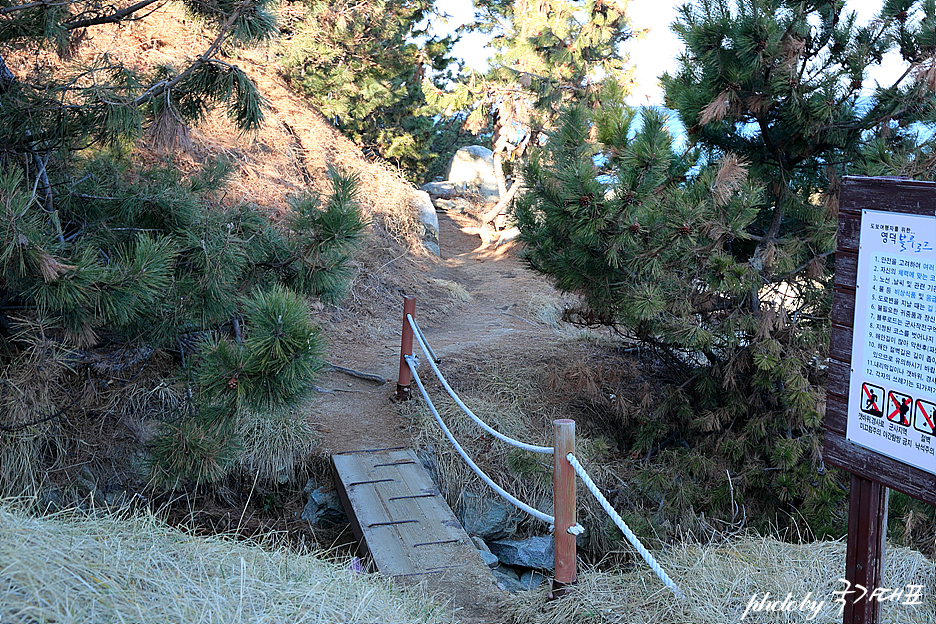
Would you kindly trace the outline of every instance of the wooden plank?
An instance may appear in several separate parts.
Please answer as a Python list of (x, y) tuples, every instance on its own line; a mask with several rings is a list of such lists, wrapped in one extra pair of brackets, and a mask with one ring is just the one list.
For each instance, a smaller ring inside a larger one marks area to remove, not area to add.
[(837, 290), (842, 288), (854, 290), (856, 286), (858, 257), (856, 252), (836, 252), (835, 267), (834, 285)]
[(844, 362), (850, 362), (852, 358), (852, 335), (853, 337), (852, 329), (833, 325), (830, 334), (830, 340), (829, 357)]
[(936, 195), (933, 191), (936, 186), (933, 182), (918, 181), (896, 178), (866, 178), (845, 176), (843, 180), (840, 207), (840, 212), (851, 213), (884, 205), (888, 212), (895, 212), (907, 214), (926, 214), (933, 215), (936, 208)]
[(824, 460), (848, 471), (919, 499), (932, 505), (936, 505), (936, 475), (924, 471), (864, 448), (845, 439), (844, 435), (827, 429), (824, 436)]
[(846, 435), (847, 415), (847, 402), (844, 397), (838, 397), (834, 401), (831, 396), (827, 400), (825, 416), (824, 421), (827, 433), (832, 432), (836, 433), (844, 437)]
[(412, 450), (390, 450), (339, 454), (332, 457), (338, 490), (345, 492), (342, 500), (366, 551), (370, 554), (377, 569), (383, 574), (394, 577), (410, 577), (441, 572), (480, 562), (480, 557), (470, 539), (442, 497)]
[(835, 359), (829, 359), (828, 366), (827, 393), (837, 396), (829, 398), (830, 402), (836, 398), (841, 398), (847, 406), (847, 397), (850, 379), (850, 363)]

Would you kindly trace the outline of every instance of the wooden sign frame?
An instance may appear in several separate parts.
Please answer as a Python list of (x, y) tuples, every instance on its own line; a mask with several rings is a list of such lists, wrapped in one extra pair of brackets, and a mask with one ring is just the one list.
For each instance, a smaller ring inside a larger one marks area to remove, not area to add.
[(923, 182), (891, 178), (869, 178), (845, 177), (843, 181), (840, 199), (834, 294), (831, 316), (830, 356), (824, 443), (824, 460), (859, 476), (936, 506), (936, 475), (855, 444), (846, 438), (847, 413), (858, 268), (858, 255), (862, 210), (868, 209), (912, 215), (933, 216), (936, 209), (936, 182)]
[[(848, 439), (848, 413), (859, 269), (859, 249), (863, 210), (932, 217), (936, 216), (936, 183), (912, 181), (898, 178), (868, 178), (844, 177), (840, 196), (835, 278), (831, 320), (829, 372), (823, 451), (824, 460), (852, 473), (850, 493), (845, 577), (849, 587), (864, 587), (871, 595), (882, 583), (887, 517), (887, 487), (936, 506), (936, 474), (855, 443)], [(853, 595), (844, 597), (843, 624), (879, 624), (881, 620), (881, 602), (872, 600), (860, 600)]]

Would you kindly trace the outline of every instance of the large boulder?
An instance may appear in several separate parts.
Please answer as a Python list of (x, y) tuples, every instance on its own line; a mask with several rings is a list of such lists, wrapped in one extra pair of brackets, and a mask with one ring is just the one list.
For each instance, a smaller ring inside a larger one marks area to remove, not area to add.
[(457, 188), (479, 193), (487, 202), (495, 202), (499, 200), (500, 196), (494, 171), (493, 152), (485, 147), (476, 145), (459, 148), (453, 157), (448, 169), (447, 178), (448, 182), (454, 183)]
[(424, 191), (414, 190), (411, 199), (411, 205), (415, 210), (419, 221), (421, 225), (421, 238), (424, 246), (428, 250), (436, 255), (441, 255), (439, 243), (439, 223), (435, 208), (428, 193)]

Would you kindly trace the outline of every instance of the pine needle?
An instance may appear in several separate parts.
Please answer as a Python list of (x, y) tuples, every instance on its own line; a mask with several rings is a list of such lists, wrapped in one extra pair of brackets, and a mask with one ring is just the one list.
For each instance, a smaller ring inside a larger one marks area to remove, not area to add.
[(733, 193), (737, 191), (747, 178), (749, 162), (731, 153), (727, 153), (720, 161), (720, 166), (716, 174), (715, 180), (710, 188), (718, 206), (723, 206), (728, 203)]
[(58, 259), (44, 251), (40, 250), (38, 256), (37, 263), (39, 271), (45, 283), (51, 283), (56, 281), (65, 274), (78, 268), (74, 265), (69, 265), (59, 261)]
[(712, 122), (723, 120), (730, 110), (731, 98), (732, 94), (730, 90), (725, 90), (718, 95), (713, 101), (704, 107), (700, 113), (699, 121), (701, 125), (706, 125)]

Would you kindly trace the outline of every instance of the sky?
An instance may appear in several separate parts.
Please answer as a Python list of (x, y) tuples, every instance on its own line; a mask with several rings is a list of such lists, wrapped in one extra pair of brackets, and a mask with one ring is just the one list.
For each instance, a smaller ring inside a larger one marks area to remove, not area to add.
[[(680, 40), (671, 32), (669, 25), (676, 19), (677, 7), (685, 4), (687, 0), (631, 0), (628, 6), (628, 13), (635, 28), (649, 28), (649, 32), (645, 38), (625, 44), (624, 50), (630, 57), (631, 63), (635, 66), (637, 87), (628, 102), (633, 105), (662, 105), (662, 93), (658, 84), (658, 77), (667, 71), (672, 72), (681, 47)], [(464, 59), (467, 65), (476, 69), (484, 69), (486, 57), (484, 50), (486, 36), (476, 34), (459, 42), (453, 50), (455, 55)], [(470, 0), (439, 0), (437, 6), (452, 16), (450, 27), (472, 20), (473, 11)], [(873, 16), (881, 8), (882, 0), (846, 0), (846, 10), (858, 11), (858, 22), (862, 23)], [(885, 67), (880, 73), (886, 75), (892, 71)]]

